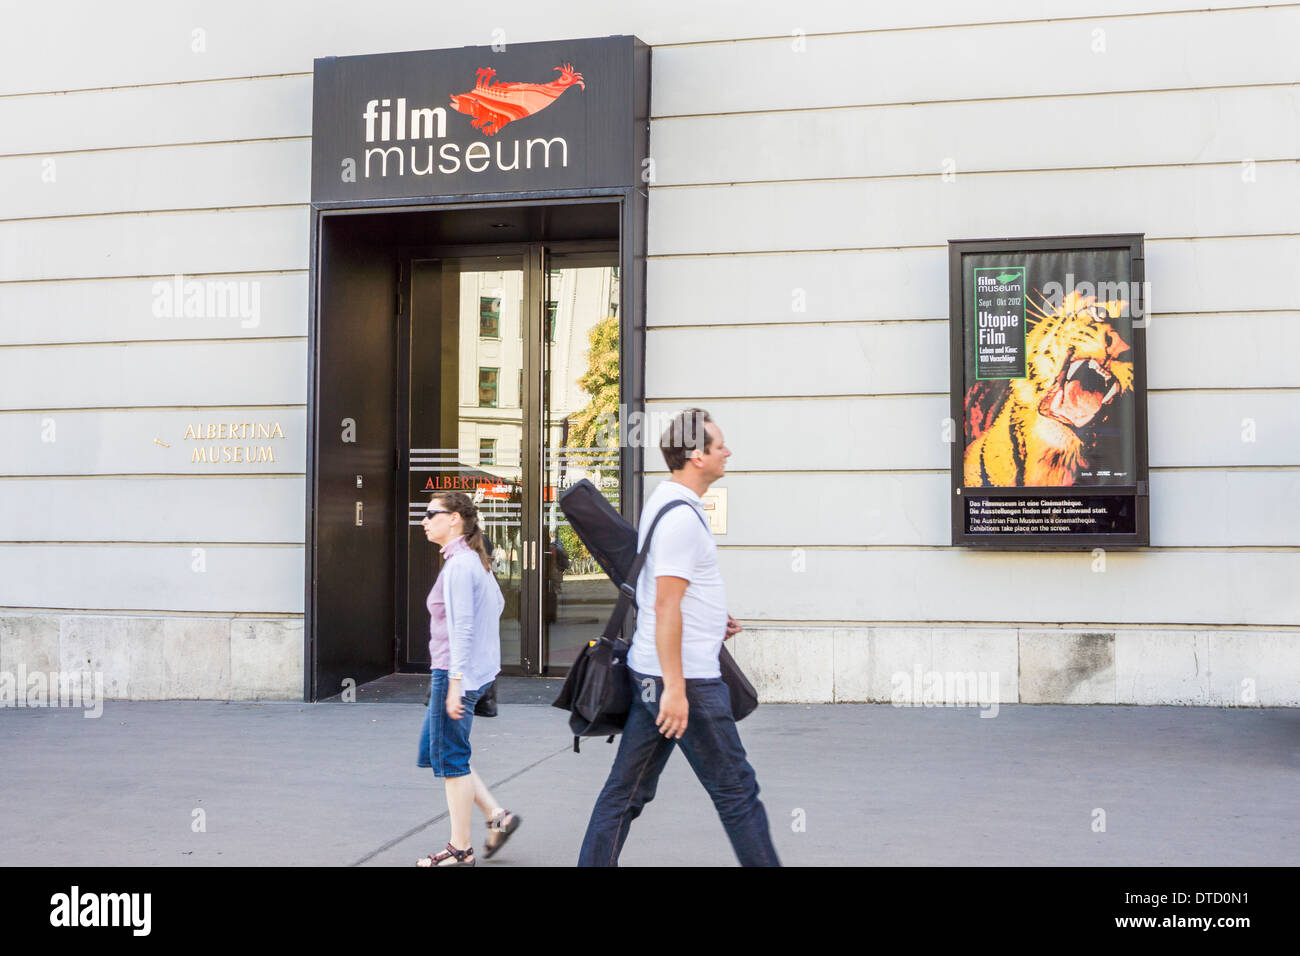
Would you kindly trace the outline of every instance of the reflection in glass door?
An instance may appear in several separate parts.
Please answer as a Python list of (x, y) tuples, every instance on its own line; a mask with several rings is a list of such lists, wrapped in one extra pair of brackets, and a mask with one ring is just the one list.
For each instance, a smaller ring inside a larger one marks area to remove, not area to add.
[(619, 451), (620, 353), (619, 278), (616, 253), (551, 255), (545, 259), (542, 342), (541, 439), (543, 449), (541, 527), (541, 661), (544, 669), (568, 668), (580, 648), (600, 632), (616, 601), (618, 592), (573, 532), (556, 501), (563, 489), (586, 477), (619, 509), (622, 495)]
[(409, 260), (409, 436), (406, 492), (408, 535), (398, 559), (406, 568), (399, 604), (405, 607), (405, 636), (399, 666), (410, 671), (429, 667), (427, 596), (441, 565), (438, 547), (425, 540), (420, 518), (438, 491), (463, 491), (477, 503), (489, 546), (492, 568), (507, 600), (501, 623), (502, 666), (516, 673), (553, 673), (569, 666), (584, 643), (597, 635), (616, 601), (616, 590), (578, 540), (558, 507), (558, 493), (579, 479), (590, 479), (618, 509), (622, 500), (619, 439), (620, 385), (620, 288), (616, 252), (555, 255), (533, 243), (514, 255)]
[(521, 392), (525, 354), (524, 271), (520, 256), (474, 259), (411, 260), (410, 309), (408, 521), (406, 599), (407, 623), (402, 666), (429, 665), (426, 598), (442, 564), (438, 546), (426, 541), (420, 522), (431, 499), (440, 491), (461, 491), (477, 503), (493, 568), (506, 600), (501, 622), (502, 666), (520, 667), (525, 565), (522, 543), (524, 496), (524, 403)]

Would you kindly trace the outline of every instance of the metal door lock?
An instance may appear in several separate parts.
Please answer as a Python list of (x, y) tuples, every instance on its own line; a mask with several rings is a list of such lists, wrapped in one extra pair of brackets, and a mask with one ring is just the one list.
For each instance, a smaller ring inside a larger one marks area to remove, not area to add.
[(363, 505), (361, 501), (357, 501), (355, 504), (355, 524), (358, 528), (363, 526)]

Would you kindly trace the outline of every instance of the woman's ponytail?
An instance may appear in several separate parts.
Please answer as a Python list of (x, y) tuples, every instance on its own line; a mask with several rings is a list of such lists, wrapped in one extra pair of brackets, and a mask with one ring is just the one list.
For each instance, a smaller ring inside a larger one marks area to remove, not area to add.
[(466, 543), (477, 552), (485, 570), (490, 570), (490, 557), (486, 549), (485, 537), (476, 517), (473, 528), (465, 534)]
[(485, 570), (490, 571), (490, 557), (487, 551), (485, 538), (478, 519), (478, 509), (467, 495), (459, 492), (444, 492), (434, 496), (434, 499), (440, 501), (445, 509), (461, 515), (465, 529), (463, 535), (467, 545), (477, 552)]

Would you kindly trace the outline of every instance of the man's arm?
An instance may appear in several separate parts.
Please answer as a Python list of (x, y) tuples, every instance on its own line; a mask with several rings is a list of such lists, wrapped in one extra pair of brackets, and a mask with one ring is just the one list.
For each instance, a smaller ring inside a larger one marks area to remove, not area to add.
[(681, 601), (689, 582), (681, 577), (664, 576), (656, 578), (655, 619), (655, 643), (664, 685), (656, 724), (662, 734), (671, 739), (680, 738), (686, 729), (688, 717), (688, 707), (681, 654), (682, 631)]

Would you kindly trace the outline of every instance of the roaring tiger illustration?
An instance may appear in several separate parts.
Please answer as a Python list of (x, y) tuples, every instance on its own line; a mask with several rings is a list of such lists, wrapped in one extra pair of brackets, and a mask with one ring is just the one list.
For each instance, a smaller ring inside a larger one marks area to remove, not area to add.
[(1095, 428), (1106, 416), (1109, 406), (1133, 388), (1134, 368), (1130, 346), (1112, 324), (1127, 303), (1123, 300), (1100, 302), (1072, 291), (1056, 309), (1046, 300), (1027, 311), (1030, 324), (1026, 337), (1027, 376), (1002, 384), (1001, 402), (980, 411), (977, 393), (988, 382), (974, 386), (967, 394), (967, 434), (973, 437), (964, 452), (964, 480), (967, 487), (1010, 486), (1073, 486), (1080, 469), (1091, 467), (1084, 456), (1095, 438)]

